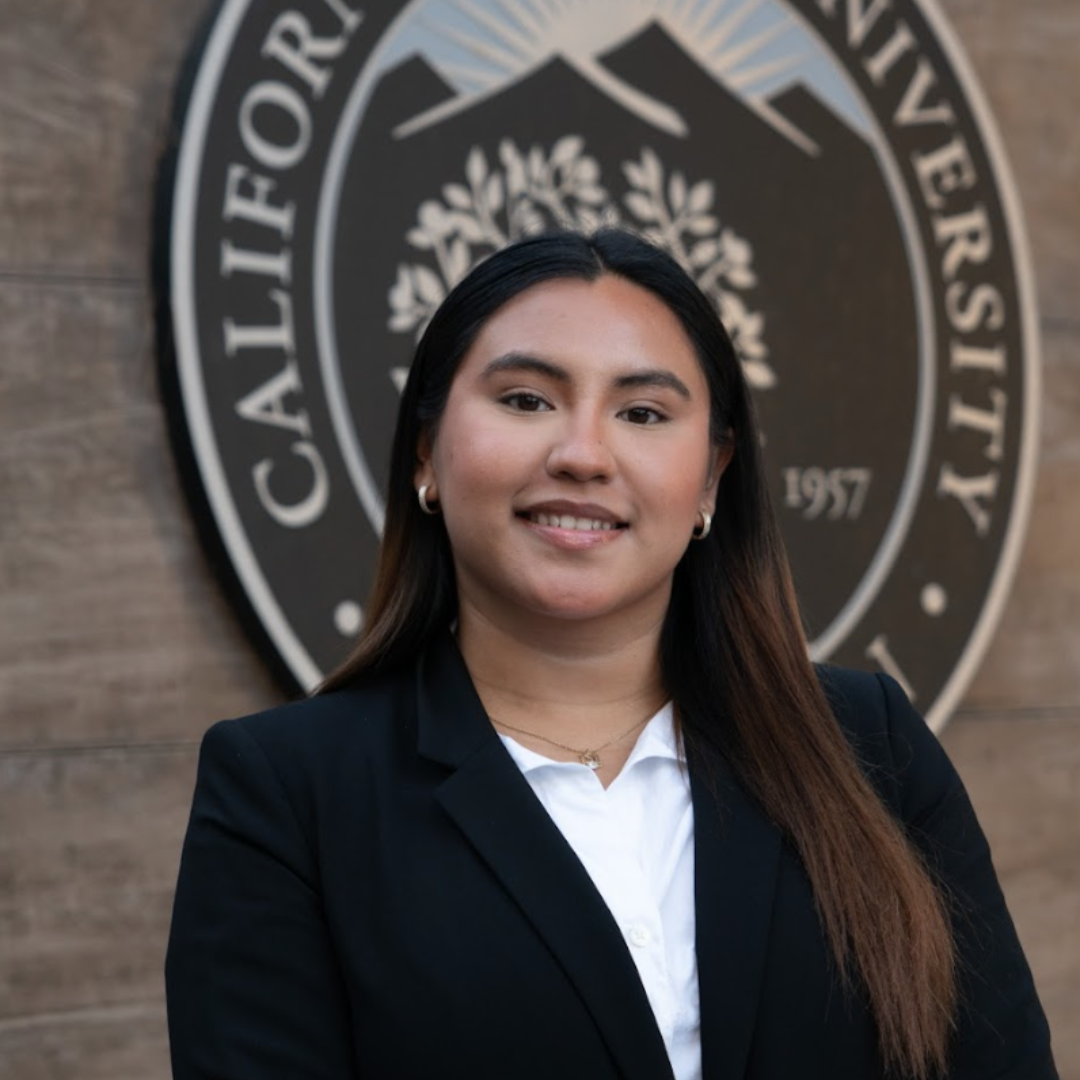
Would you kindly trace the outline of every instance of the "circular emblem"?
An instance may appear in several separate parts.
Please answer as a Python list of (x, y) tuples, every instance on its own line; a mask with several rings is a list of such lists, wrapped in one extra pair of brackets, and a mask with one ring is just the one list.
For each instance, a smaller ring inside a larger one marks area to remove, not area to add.
[(223, 0), (194, 51), (178, 104), (177, 140), (163, 167), (156, 257), (163, 385), (196, 506), (268, 658), (295, 683), (309, 688), (344, 657), (361, 625), (382, 523), (390, 433), (414, 344), (442, 297), (476, 262), (509, 241), (555, 224), (621, 223), (647, 235), (678, 259), (718, 307), (738, 347), (762, 420), (769, 477), (790, 554), (814, 659), (892, 673), (935, 726), (942, 724), (973, 672), (999, 614), (1018, 553), (1033, 480), (1038, 384), (1036, 317), (1017, 204), (989, 117), (957, 46), (932, 2), (809, 0), (419, 0), (365, 4), (358, 0)]

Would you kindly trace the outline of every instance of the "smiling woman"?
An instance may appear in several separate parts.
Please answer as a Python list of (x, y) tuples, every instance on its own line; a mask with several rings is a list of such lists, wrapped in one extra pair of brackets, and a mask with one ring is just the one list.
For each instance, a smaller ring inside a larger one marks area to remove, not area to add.
[[(711, 445), (709, 391), (693, 346), (675, 315), (654, 294), (622, 278), (604, 275), (595, 281), (557, 280), (539, 285), (513, 298), (484, 325), (459, 367), (435, 436), (423, 440), (415, 481), (439, 496), (453, 557), (459, 608), (459, 638), (463, 644), (474, 634), (520, 638), (538, 617), (589, 620), (589, 636), (619, 628), (635, 633), (657, 635), (669, 605), (672, 577), (696, 525), (713, 513), (717, 483), (730, 451)], [(563, 708), (560, 727), (574, 728), (575, 717)], [(516, 711), (514, 703), (499, 701), (500, 715)]]
[(174, 1073), (179, 1080), (270, 1077), (670, 1078), (789, 1077), (1045, 1080), (1055, 1077), (1046, 1024), (983, 839), (960, 781), (934, 738), (889, 677), (812, 668), (759, 457), (759, 433), (741, 364), (711, 304), (672, 259), (634, 236), (610, 229), (588, 237), (564, 231), (521, 241), (484, 261), (443, 301), (417, 347), (395, 431), (381, 564), (357, 651), (312, 700), (213, 727), (206, 737), (179, 883), (167, 969)]

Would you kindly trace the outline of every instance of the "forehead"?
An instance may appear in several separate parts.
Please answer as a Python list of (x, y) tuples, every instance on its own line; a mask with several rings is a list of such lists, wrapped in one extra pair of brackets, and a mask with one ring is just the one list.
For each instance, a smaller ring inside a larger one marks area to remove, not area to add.
[(653, 292), (615, 275), (605, 274), (595, 280), (560, 279), (543, 283), (525, 290), (498, 310), (484, 325), (464, 360), (463, 368), (478, 367), (499, 356), (513, 352), (524, 353), (589, 370), (621, 367), (664, 367), (675, 371), (683, 378), (705, 386), (697, 354), (678, 317)]

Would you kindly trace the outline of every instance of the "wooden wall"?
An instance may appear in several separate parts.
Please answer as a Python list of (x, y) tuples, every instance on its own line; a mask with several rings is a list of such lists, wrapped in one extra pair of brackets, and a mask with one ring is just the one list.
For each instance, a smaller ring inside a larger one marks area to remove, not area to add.
[[(171, 895), (200, 734), (211, 720), (268, 705), (277, 695), (219, 593), (197, 544), (174, 472), (156, 387), (147, 274), (152, 171), (181, 57), (204, 5), (195, 0), (3, 0), (0, 4), (0, 1076), (21, 1080), (164, 1080), (168, 1073), (161, 970)], [(1071, 0), (943, 0), (998, 118), (1026, 208), (1039, 283), (1045, 359), (1043, 456), (1031, 530), (1011, 601), (991, 650), (944, 740), (973, 792), (1051, 1017), (1063, 1080), (1080, 1080), (1080, 486), (1080, 33), (1080, 5)]]

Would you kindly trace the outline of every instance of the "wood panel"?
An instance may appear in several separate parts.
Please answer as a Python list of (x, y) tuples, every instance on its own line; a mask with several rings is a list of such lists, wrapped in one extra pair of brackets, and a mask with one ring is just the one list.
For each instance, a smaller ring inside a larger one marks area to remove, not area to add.
[(0, 137), (0, 268), (7, 273), (142, 277), (147, 261), (146, 237), (157, 148), (162, 139), (180, 58), (208, 4), (199, 0), (175, 0), (135, 3), (125, 0), (5, 0), (0, 7), (0, 99), (3, 103), (3, 131)]
[(1080, 710), (1080, 500), (1076, 499), (1080, 486), (1080, 317), (1075, 321), (1049, 321), (1044, 322), (1043, 417), (1040, 460), (1030, 525), (1011, 596), (994, 638), (964, 703), (971, 708), (1006, 709), (1056, 708)]
[(1050, 1022), (1062, 1080), (1080, 1080), (1080, 896), (1080, 712), (1046, 718), (1018, 717), (1016, 713), (960, 715), (947, 727), (942, 741), (962, 775), (991, 846), (998, 873), (1033, 971)]
[(1017, 923), (1020, 935), (1031, 961), (1039, 994), (1049, 1022), (1055, 1056), (1061, 1080), (1080, 1080), (1080, 966), (1080, 869), (1075, 858), (1055, 863), (1036, 865), (1008, 876), (1004, 883), (1008, 901)]
[(215, 715), (245, 712), (277, 698), (266, 673), (241, 635), (198, 546), (167, 443), (155, 377), (144, 293), (137, 287), (0, 281), (0, 319), (5, 347), (0, 352), (0, 487), (6, 507), (0, 519), (0, 589), (5, 597), (0, 634), (0, 747), (192, 739)]
[[(1068, 716), (1018, 718), (1015, 713), (960, 714), (944, 732), (942, 741), (960, 772), (985, 829), (996, 840), (995, 863), (1004, 879), (1041, 864), (1055, 864), (1073, 860), (1080, 873), (1080, 710)], [(1080, 947), (1075, 957), (1080, 963)]]
[(14, 1022), (0, 1021), (0, 1076), (14, 1080), (165, 1080), (169, 1077), (168, 1044), (163, 1002), (156, 1002), (87, 1010), (68, 1014), (48, 1014)]
[(1075, 106), (1080, 99), (1080, 72), (1076, 60), (1080, 38), (1080, 6), (1072, 0), (1038, 0), (1021, 4), (1013, 0), (941, 0), (940, 5), (959, 37), (989, 101), (1018, 184), (1030, 234), (1042, 310), (1052, 317), (1077, 316), (1080, 271), (1080, 200), (1076, 196), (1080, 179), (1080, 126), (1076, 125)]
[(196, 746), (190, 745), (169, 748), (0, 754), (0, 775), (5, 825), (0, 838), (0, 1020), (13, 1021), (33, 1016), (161, 999), (164, 949), (180, 850), (194, 782)]

